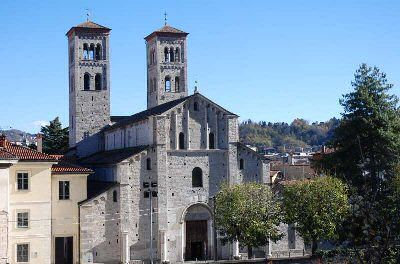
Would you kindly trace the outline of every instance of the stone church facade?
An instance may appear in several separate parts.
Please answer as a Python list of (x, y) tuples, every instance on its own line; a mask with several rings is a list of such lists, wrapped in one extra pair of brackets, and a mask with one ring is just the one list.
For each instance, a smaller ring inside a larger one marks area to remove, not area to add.
[[(190, 260), (229, 259), (239, 253), (239, 245), (222, 245), (214, 228), (213, 215), (213, 199), (223, 181), (232, 184), (251, 181), (270, 184), (268, 161), (249, 148), (239, 143), (238, 116), (215, 103), (197, 91), (189, 96), (187, 77), (187, 33), (167, 25), (146, 36), (147, 74), (147, 109), (130, 116), (110, 116), (110, 77), (109, 38), (111, 29), (88, 21), (70, 29), (67, 34), (69, 50), (70, 155), (74, 155), (81, 164), (96, 171), (91, 177), (94, 191), (87, 200), (80, 202), (80, 257), (82, 263), (146, 263), (153, 257), (156, 263), (179, 263)], [(289, 235), (279, 242), (257, 250), (256, 254), (264, 256), (275, 250), (303, 249), (304, 245), (298, 237)]]

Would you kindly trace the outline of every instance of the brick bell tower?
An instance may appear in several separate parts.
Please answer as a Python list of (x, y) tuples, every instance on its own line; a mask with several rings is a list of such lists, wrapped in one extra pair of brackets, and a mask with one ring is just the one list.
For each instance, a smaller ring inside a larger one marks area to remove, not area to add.
[(69, 144), (70, 148), (76, 147), (76, 153), (78, 157), (86, 156), (101, 150), (105, 147), (99, 131), (110, 122), (110, 71), (109, 48), (109, 38), (111, 29), (100, 25), (88, 20), (87, 21), (71, 28), (66, 34), (68, 39), (69, 59)]
[(164, 26), (145, 37), (146, 42), (147, 66), (147, 107), (148, 109), (164, 103), (184, 97), (188, 95), (187, 84), (187, 45), (186, 38), (188, 33), (172, 27), (165, 22)]

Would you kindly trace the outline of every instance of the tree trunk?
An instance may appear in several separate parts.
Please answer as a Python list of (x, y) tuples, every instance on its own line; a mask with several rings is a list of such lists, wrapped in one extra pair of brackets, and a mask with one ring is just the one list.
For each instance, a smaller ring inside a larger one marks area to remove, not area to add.
[(248, 259), (253, 259), (253, 250), (251, 246), (248, 246)]
[(313, 239), (312, 242), (312, 256), (314, 256), (316, 252), (318, 247), (318, 243), (316, 239)]

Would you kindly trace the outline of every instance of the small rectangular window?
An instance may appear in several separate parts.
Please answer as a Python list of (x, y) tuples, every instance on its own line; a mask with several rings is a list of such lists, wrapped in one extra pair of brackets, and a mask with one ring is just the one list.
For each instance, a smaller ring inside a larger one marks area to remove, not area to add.
[(20, 228), (28, 228), (29, 226), (29, 213), (27, 212), (21, 212), (17, 213), (17, 227)]
[(28, 190), (29, 188), (29, 182), (28, 173), (26, 172), (20, 172), (18, 173), (17, 174), (17, 189), (20, 190)]
[(68, 200), (70, 197), (70, 182), (68, 181), (59, 181), (59, 200)]
[(29, 262), (29, 244), (17, 244), (17, 262)]

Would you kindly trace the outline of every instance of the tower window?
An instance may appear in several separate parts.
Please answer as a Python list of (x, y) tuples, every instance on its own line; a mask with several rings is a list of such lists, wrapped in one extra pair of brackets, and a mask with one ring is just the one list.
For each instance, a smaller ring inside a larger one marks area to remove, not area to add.
[(170, 51), (170, 55), (169, 53), (170, 61), (173, 62), (174, 62), (174, 50), (171, 46)]
[(179, 149), (183, 149), (185, 148), (185, 144), (184, 139), (185, 141), (184, 133), (180, 132), (179, 135)]
[(101, 45), (99, 44), (97, 44), (95, 52), (95, 59), (97, 60), (101, 60)]
[(83, 59), (87, 60), (89, 57), (89, 51), (88, 44), (84, 43), (86, 44), (83, 44)]
[(146, 161), (146, 166), (147, 170), (151, 170), (152, 169), (151, 166), (152, 168), (151, 163), (151, 158), (147, 158)]
[(242, 170), (244, 169), (244, 160), (241, 158), (239, 162), (239, 169)]
[(203, 187), (202, 175), (202, 171), (201, 168), (197, 167), (193, 169), (192, 174), (192, 187)]
[(214, 133), (209, 133), (209, 149), (215, 149), (215, 140)]
[(180, 90), (180, 86), (179, 77), (175, 77), (175, 92), (179, 92)]
[(113, 192), (113, 202), (117, 202), (118, 201), (117, 192), (115, 189)]
[(168, 76), (166, 77), (165, 78), (165, 91), (167, 92), (171, 92), (171, 80), (169, 76)]
[(84, 76), (84, 90), (90, 90), (90, 77), (89, 73), (85, 73)]
[(184, 50), (182, 46), (181, 53), (181, 62), (184, 62)]
[(194, 111), (198, 111), (198, 103), (196, 102), (195, 101), (193, 107)]
[(169, 54), (168, 49), (169, 48), (165, 47), (164, 52), (164, 58), (165, 62), (169, 62)]
[(102, 90), (102, 75), (98, 73), (98, 74), (95, 75), (95, 90)]
[(94, 54), (95, 48), (94, 44), (92, 44), (90, 45), (89, 54), (89, 60), (93, 60), (94, 58)]
[(155, 64), (155, 52), (154, 47), (151, 51), (151, 55), (149, 56), (151, 56), (150, 60), (150, 64)]
[(176, 62), (180, 62), (180, 52), (178, 46), (175, 51), (175, 60)]

